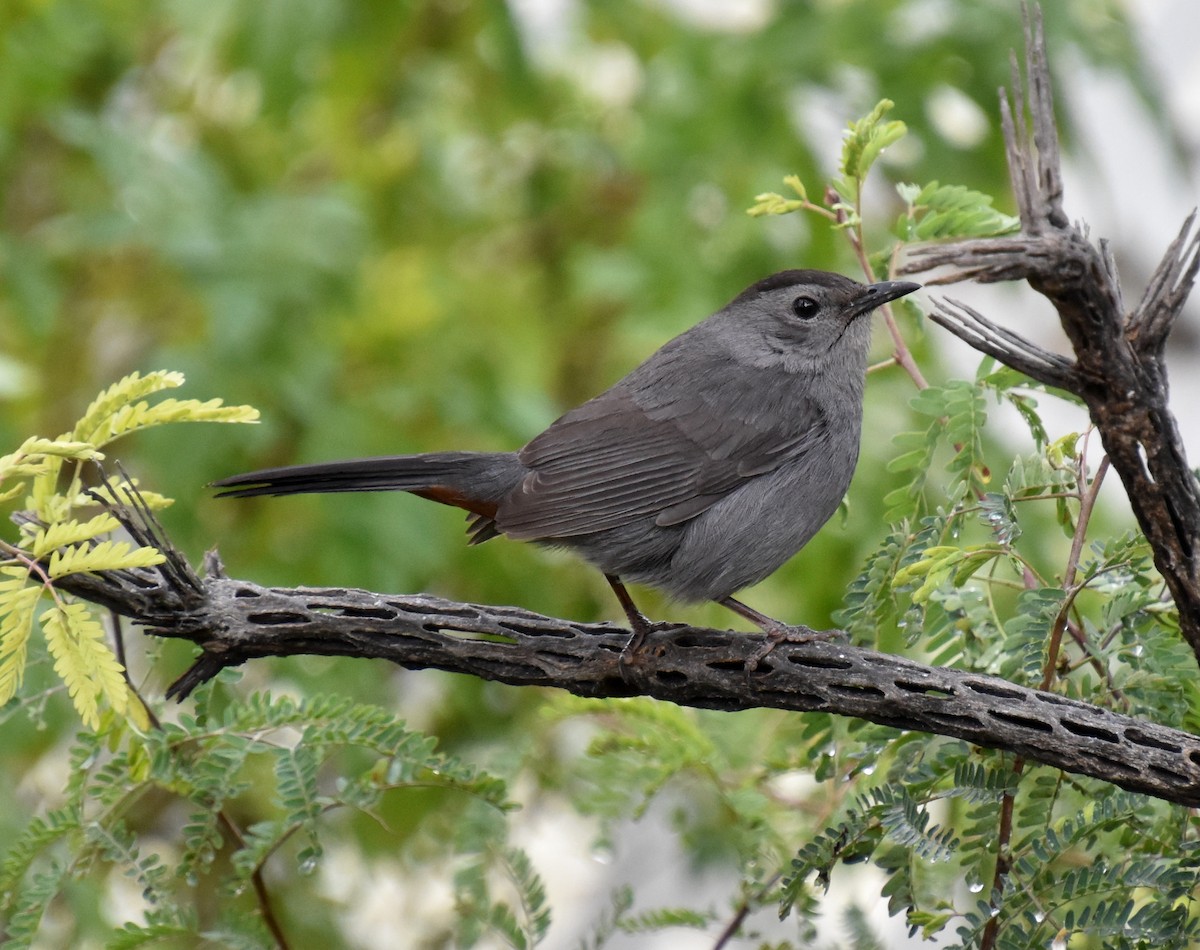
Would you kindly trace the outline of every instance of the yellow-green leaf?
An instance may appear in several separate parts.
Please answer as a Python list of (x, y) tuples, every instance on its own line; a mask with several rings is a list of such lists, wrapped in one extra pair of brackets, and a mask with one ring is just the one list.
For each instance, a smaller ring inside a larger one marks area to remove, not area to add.
[[(32, 628), (35, 607), (43, 591), (39, 586), (22, 586), (18, 589), (5, 589), (0, 595), (0, 706), (11, 699), (20, 687), (26, 666), (27, 647)], [(10, 582), (4, 582), (7, 588)]]
[(53, 580), (71, 574), (139, 568), (162, 563), (164, 556), (152, 547), (133, 547), (129, 542), (108, 540), (92, 545), (71, 545), (58, 549), (51, 555), (47, 572)]
[(163, 371), (154, 371), (143, 376), (137, 372), (132, 373), (107, 388), (94, 399), (70, 434), (74, 439), (99, 445), (102, 441), (95, 437), (106, 427), (112, 414), (123, 406), (164, 389), (180, 387), (184, 382), (183, 373)]
[(112, 709), (123, 716), (128, 705), (128, 690), (123, 674), (123, 668), (105, 642), (103, 628), (86, 605), (79, 602), (53, 605), (40, 616), (56, 672), (64, 682), (78, 714), (88, 728), (96, 729), (99, 725), (100, 700), (106, 700)]
[(803, 208), (805, 203), (801, 200), (789, 199), (777, 193), (764, 193), (756, 196), (754, 205), (747, 209), (747, 213), (751, 216), (780, 215), (790, 213)]
[(902, 586), (907, 583), (925, 575), (936, 568), (957, 561), (962, 553), (961, 549), (953, 546), (932, 546), (924, 550), (920, 558), (897, 571), (894, 578), (895, 585)]
[(41, 558), (53, 551), (68, 545), (73, 545), (96, 538), (117, 529), (120, 525), (110, 514), (102, 513), (85, 522), (80, 522), (73, 519), (37, 529), (32, 542), (32, 554), (37, 558)]
[(905, 123), (898, 121), (883, 122), (883, 117), (895, 106), (891, 100), (883, 99), (865, 116), (849, 124), (843, 146), (841, 170), (845, 179), (862, 181), (884, 148), (902, 138), (908, 132)]

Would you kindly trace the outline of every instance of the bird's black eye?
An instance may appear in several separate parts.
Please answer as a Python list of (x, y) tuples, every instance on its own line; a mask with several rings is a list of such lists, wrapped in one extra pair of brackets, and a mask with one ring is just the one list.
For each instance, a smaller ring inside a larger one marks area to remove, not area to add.
[(794, 314), (798, 317), (804, 320), (809, 320), (816, 316), (820, 308), (818, 302), (811, 297), (807, 296), (799, 296), (792, 301), (791, 308)]

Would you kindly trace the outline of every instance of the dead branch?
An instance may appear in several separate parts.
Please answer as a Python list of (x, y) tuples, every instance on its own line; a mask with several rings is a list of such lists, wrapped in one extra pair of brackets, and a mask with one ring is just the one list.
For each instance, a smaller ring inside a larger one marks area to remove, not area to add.
[(682, 626), (654, 632), (630, 663), (619, 659), (631, 632), (615, 625), (574, 623), (516, 608), (457, 603), (426, 595), (392, 595), (352, 589), (270, 588), (225, 577), (215, 553), (206, 558), (206, 577), (198, 577), (144, 508), (107, 505), (138, 543), (158, 547), (167, 560), (154, 568), (68, 576), (56, 586), (131, 619), (155, 636), (186, 639), (201, 647), (201, 656), (167, 693), (180, 699), (224, 669), (260, 657), (306, 654), (387, 660), (409, 669), (437, 668), (515, 685), (557, 687), (585, 697), (649, 696), (683, 705), (729, 711), (762, 708), (823, 712), (857, 717), (888, 726), (950, 736), (1182, 804), (1200, 806), (1200, 737), (988, 675), (931, 666), (838, 642), (782, 643), (749, 673), (744, 664), (764, 643), (763, 635)]
[(1135, 515), (1154, 552), (1154, 560), (1178, 607), (1182, 632), (1200, 659), (1200, 484), (1189, 466), (1174, 416), (1170, 413), (1163, 347), (1200, 271), (1200, 231), (1193, 211), (1167, 251), (1136, 310), (1125, 314), (1116, 268), (1107, 243), (1091, 244), (1084, 229), (1070, 223), (1064, 212), (1060, 156), (1040, 10), (1026, 16), (1026, 84), (1014, 61), (1011, 97), (1001, 89), (1001, 110), (1010, 174), (1022, 224), (1020, 236), (971, 240), (916, 249), (905, 271), (910, 274), (941, 266), (953, 269), (928, 283), (1024, 280), (1053, 303), (1074, 352), (1074, 360), (1052, 354), (959, 303), (939, 302), (930, 318), (972, 346), (1046, 384), (1068, 390), (1083, 399), (1114, 467), (1124, 484)]

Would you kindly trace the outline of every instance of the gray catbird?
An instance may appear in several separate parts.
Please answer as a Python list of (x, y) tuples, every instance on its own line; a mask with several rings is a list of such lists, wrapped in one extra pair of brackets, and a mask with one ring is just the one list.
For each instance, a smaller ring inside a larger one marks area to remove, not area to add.
[(806, 639), (813, 631), (789, 627), (732, 598), (735, 591), (764, 579), (807, 543), (836, 510), (850, 482), (858, 457), (870, 321), (862, 318), (882, 304), (917, 290), (919, 284), (893, 281), (864, 285), (835, 273), (791, 269), (756, 282), (718, 312), (666, 344), (607, 391), (562, 416), (517, 453), (446, 452), (349, 460), (255, 471), (215, 482), (225, 497), (354, 491), (401, 490), (470, 511), (470, 543), (483, 542), (499, 534), (572, 549), (604, 571), (635, 632), (624, 655), (631, 656), (653, 625), (636, 609), (621, 579), (647, 584), (683, 601), (717, 600), (769, 633), (768, 650), (782, 638)]

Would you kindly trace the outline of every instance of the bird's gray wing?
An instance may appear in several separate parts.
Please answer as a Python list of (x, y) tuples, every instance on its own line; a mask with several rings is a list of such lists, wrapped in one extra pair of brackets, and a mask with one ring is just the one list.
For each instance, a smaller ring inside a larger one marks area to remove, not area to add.
[(767, 378), (751, 373), (728, 373), (693, 376), (684, 386), (658, 385), (642, 389), (620, 384), (559, 419), (521, 451), (518, 458), (531, 471), (500, 505), (496, 521), (501, 532), (520, 539), (546, 539), (584, 535), (651, 517), (661, 526), (676, 524), (692, 519), (748, 480), (771, 471), (823, 439), (827, 424), (817, 404), (796, 391), (795, 380)]

